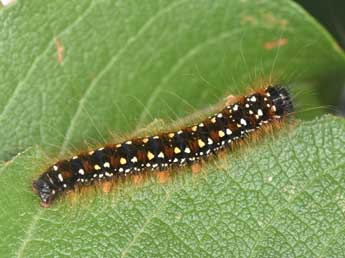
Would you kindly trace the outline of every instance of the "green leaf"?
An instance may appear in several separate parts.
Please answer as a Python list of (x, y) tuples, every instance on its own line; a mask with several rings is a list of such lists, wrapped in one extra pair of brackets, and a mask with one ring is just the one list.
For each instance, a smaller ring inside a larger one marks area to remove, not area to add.
[(0, 72), (0, 159), (8, 161), (0, 163), (0, 184), (2, 188), (0, 199), (0, 257), (106, 256), (233, 256), (237, 257), (318, 256), (344, 256), (343, 247), (345, 240), (344, 219), (344, 120), (329, 117), (302, 123), (295, 128), (287, 128), (280, 133), (230, 155), (224, 160), (209, 163), (199, 175), (193, 175), (188, 168), (162, 185), (152, 178), (138, 185), (130, 181), (119, 185), (108, 195), (99, 190), (70, 194), (47, 210), (38, 206), (38, 199), (31, 190), (31, 183), (44, 169), (47, 164), (46, 154), (56, 157), (70, 149), (81, 150), (89, 142), (101, 142), (109, 138), (108, 131), (118, 134), (133, 132), (160, 117), (169, 122), (215, 103), (228, 94), (243, 94), (247, 87), (267, 84), (271, 77), (276, 82), (289, 84), (297, 96), (296, 103), (303, 109), (328, 103), (327, 99), (338, 94), (337, 82), (344, 77), (345, 59), (335, 42), (310, 16), (292, 2), (284, 0), (238, 1), (233, 0), (173, 1), (88, 1), (21, 1), (0, 11)]
[[(344, 55), (330, 36), (307, 14), (292, 2), (284, 0), (241, 1), (233, 0), (213, 0), (109, 1), (69, 1), (57, 0), (51, 1), (38, 0), (34, 1), (20, 1), (16, 4), (1, 10), (0, 19), (0, 44), (0, 125), (0, 159), (8, 159), (17, 153), (35, 144), (39, 144), (52, 155), (65, 152), (69, 149), (85, 146), (85, 142), (99, 142), (109, 138), (109, 130), (116, 134), (128, 133), (148, 123), (157, 117), (173, 120), (217, 102), (227, 94), (242, 94), (247, 87), (261, 85), (273, 78), (276, 82), (290, 84), (297, 95), (301, 97), (302, 109), (324, 105), (323, 98), (329, 95), (338, 95), (339, 83), (332, 79), (344, 76), (345, 62)], [(326, 89), (327, 94), (319, 92), (315, 85), (324, 82), (322, 89)], [(306, 87), (302, 87), (302, 82), (310, 82)]]
[(45, 209), (38, 206), (38, 198), (30, 191), (29, 186), (35, 170), (39, 168), (42, 157), (41, 150), (32, 148), (6, 165), (0, 175), (0, 183), (2, 190), (0, 201), (0, 231), (4, 233), (0, 242), (1, 257), (41, 257), (64, 256), (81, 257), (156, 256), (220, 256), (253, 257), (343, 257), (345, 253), (343, 247), (345, 235), (345, 152), (343, 147), (345, 143), (345, 120), (328, 116), (314, 121), (300, 123), (296, 128), (287, 127), (278, 134), (268, 136), (256, 143), (249, 143), (247, 147), (230, 155), (225, 159), (209, 162), (206, 168), (199, 174), (191, 174), (188, 168), (171, 178), (167, 184), (158, 184), (153, 177), (138, 186), (130, 182), (118, 185), (115, 191), (106, 194), (99, 191), (86, 193), (72, 194), (55, 203), (51, 208)]

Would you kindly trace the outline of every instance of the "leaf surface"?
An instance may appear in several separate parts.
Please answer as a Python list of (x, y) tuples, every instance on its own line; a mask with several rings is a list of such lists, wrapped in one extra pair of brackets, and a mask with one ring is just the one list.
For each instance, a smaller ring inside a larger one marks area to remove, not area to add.
[[(35, 1), (22, 1), (1, 10), (0, 24), (6, 25), (0, 27), (0, 92), (0, 158), (5, 160), (37, 143), (52, 155), (80, 148), (88, 142), (98, 143), (109, 139), (109, 132), (116, 134), (128, 133), (149, 123), (156, 117), (171, 121), (213, 104), (228, 94), (241, 94), (250, 86), (267, 85), (270, 80), (291, 85), (301, 103), (302, 109), (324, 105), (322, 100), (328, 96), (338, 96), (337, 79), (341, 73), (344, 78), (345, 61), (344, 55), (330, 36), (307, 14), (292, 2), (284, 0), (275, 1), (265, 0), (253, 2), (232, 0), (210, 1), (165, 0), (157, 1), (68, 1), (58, 0), (50, 1), (39, 0)], [(315, 85), (325, 81), (321, 92)], [(302, 87), (302, 82), (310, 82), (306, 87)]]
[(225, 159), (208, 163), (199, 175), (193, 175), (187, 168), (164, 184), (159, 184), (154, 177), (140, 184), (128, 182), (119, 185), (109, 195), (93, 188), (87, 192), (71, 194), (48, 209), (42, 209), (38, 204), (38, 198), (31, 192), (31, 183), (45, 167), (47, 153), (54, 157), (73, 149), (81, 150), (89, 142), (102, 142), (109, 138), (109, 131), (119, 134), (131, 132), (148, 124), (157, 117), (169, 122), (215, 103), (228, 94), (242, 94), (248, 86), (266, 85), (270, 79), (290, 85), (297, 97), (296, 106), (323, 105), (325, 99), (338, 94), (336, 85), (345, 67), (344, 56), (332, 38), (307, 14), (292, 2), (284, 0), (241, 1), (229, 0), (209, 1), (48, 1), (21, 1), (0, 11), (0, 53), (0, 159), (7, 162), (0, 162), (0, 184), (2, 188), (0, 199), (0, 257), (41, 257), (64, 256), (80, 257), (149, 256), (218, 256), (251, 257), (344, 256), (343, 247), (345, 240), (344, 217), (345, 198), (344, 163), (344, 121), (330, 116), (308, 122), (300, 122), (296, 128), (288, 128), (237, 152), (229, 154)]

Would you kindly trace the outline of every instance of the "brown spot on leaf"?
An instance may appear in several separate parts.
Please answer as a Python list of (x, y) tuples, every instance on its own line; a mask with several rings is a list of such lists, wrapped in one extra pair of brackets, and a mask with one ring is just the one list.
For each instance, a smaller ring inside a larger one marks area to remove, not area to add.
[(242, 16), (241, 24), (249, 24), (253, 26), (256, 26), (258, 22), (256, 18), (253, 16), (249, 15), (246, 15)]
[(264, 44), (264, 48), (268, 50), (269, 50), (273, 49), (277, 47), (281, 47), (287, 44), (288, 43), (288, 39), (286, 38), (279, 38), (278, 40), (265, 42)]
[(63, 56), (64, 48), (62, 46), (61, 42), (59, 38), (56, 38), (55, 40), (55, 44), (57, 55), (57, 61), (60, 65), (63, 61)]
[(273, 25), (273, 26), (277, 25), (282, 28), (285, 28), (287, 26), (288, 22), (286, 19), (281, 19), (276, 17), (270, 12), (268, 13), (264, 13), (262, 17), (263, 17), (264, 22), (268, 25)]

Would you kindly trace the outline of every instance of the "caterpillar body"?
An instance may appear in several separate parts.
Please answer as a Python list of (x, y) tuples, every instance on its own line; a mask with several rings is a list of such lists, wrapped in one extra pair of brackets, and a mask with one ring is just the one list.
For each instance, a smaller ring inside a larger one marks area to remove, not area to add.
[(33, 182), (33, 188), (40, 198), (42, 207), (48, 207), (54, 199), (66, 191), (74, 189), (78, 185), (86, 185), (99, 180), (107, 180), (131, 174), (139, 173), (145, 170), (166, 170), (171, 167), (188, 165), (215, 154), (220, 150), (226, 148), (231, 149), (237, 141), (247, 137), (265, 124), (281, 120), (293, 111), (293, 106), (290, 94), (284, 86), (268, 86), (267, 88), (259, 89), (247, 96), (239, 97), (235, 103), (228, 105), (219, 112), (198, 123), (173, 132), (164, 132), (157, 135), (130, 139), (121, 143), (107, 145), (89, 152), (83, 152), (69, 159), (59, 161), (51, 166)]

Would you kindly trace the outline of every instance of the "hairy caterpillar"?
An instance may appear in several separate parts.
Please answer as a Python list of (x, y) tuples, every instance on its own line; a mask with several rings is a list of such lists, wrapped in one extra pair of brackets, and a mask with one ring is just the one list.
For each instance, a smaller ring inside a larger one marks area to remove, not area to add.
[(173, 132), (166, 132), (156, 135), (131, 139), (117, 144), (109, 144), (89, 152), (83, 152), (69, 159), (59, 161), (51, 166), (33, 182), (33, 187), (41, 199), (42, 206), (48, 207), (55, 198), (68, 190), (74, 189), (76, 185), (85, 185), (100, 180), (105, 180), (136, 173), (145, 170), (165, 170), (169, 167), (180, 166), (191, 164), (215, 154), (221, 149), (230, 148), (237, 142), (256, 131), (265, 124), (284, 119), (293, 109), (291, 97), (287, 89), (281, 86), (268, 86), (267, 88), (259, 89), (247, 96), (239, 97), (235, 103), (227, 106), (217, 113), (198, 123)]

